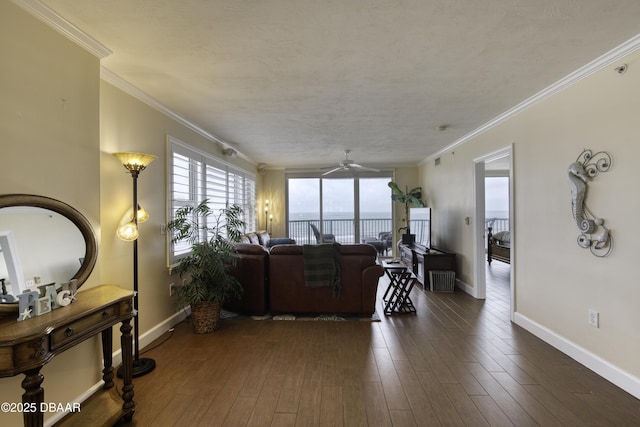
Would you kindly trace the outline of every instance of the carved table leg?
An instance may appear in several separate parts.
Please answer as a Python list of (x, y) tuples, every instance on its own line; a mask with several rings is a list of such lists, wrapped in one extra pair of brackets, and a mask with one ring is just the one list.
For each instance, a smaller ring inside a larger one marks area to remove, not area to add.
[(123, 406), (123, 414), (128, 422), (130, 421), (133, 415), (135, 408), (135, 404), (133, 400), (134, 392), (133, 393), (132, 373), (133, 369), (132, 342), (132, 337), (131, 333), (132, 327), (130, 323), (131, 319), (122, 320), (122, 325), (120, 329), (121, 333), (122, 365), (122, 377), (123, 381), (122, 396), (124, 401)]
[(41, 410), (41, 403), (44, 402), (44, 390), (41, 386), (44, 378), (40, 373), (40, 367), (25, 372), (25, 378), (22, 382), (22, 386), (25, 392), (22, 396), (22, 401), (29, 410), (25, 410), (23, 415), (24, 425), (28, 427), (43, 426), (43, 414)]
[(114, 376), (112, 364), (112, 327), (110, 327), (101, 332), (103, 356), (104, 363), (103, 374), (103, 378), (102, 376), (104, 382), (103, 389), (108, 389), (114, 386), (113, 380)]

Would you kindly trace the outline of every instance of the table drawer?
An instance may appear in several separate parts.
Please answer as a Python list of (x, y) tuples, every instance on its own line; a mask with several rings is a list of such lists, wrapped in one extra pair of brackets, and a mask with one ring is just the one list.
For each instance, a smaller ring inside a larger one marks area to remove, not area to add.
[(94, 331), (102, 326), (111, 322), (113, 318), (117, 316), (117, 305), (112, 305), (100, 311), (57, 328), (51, 334), (51, 349), (54, 350), (70, 342), (81, 340), (83, 336)]

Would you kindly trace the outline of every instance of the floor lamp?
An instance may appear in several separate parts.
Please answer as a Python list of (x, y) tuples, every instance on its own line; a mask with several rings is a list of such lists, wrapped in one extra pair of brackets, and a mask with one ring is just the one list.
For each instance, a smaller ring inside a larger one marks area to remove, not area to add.
[[(133, 242), (133, 282), (134, 296), (133, 301), (134, 305), (133, 309), (134, 319), (134, 357), (132, 375), (134, 377), (142, 376), (152, 371), (155, 367), (155, 360), (148, 358), (139, 358), (139, 326), (138, 303), (138, 239), (139, 234), (138, 227), (138, 217), (140, 210), (137, 194), (137, 180), (140, 172), (146, 168), (152, 161), (156, 160), (156, 156), (147, 154), (127, 152), (112, 153), (122, 163), (126, 170), (130, 172), (133, 179), (133, 210), (131, 221), (118, 229), (118, 237), (124, 240)], [(118, 370), (118, 377), (122, 376), (121, 370)]]

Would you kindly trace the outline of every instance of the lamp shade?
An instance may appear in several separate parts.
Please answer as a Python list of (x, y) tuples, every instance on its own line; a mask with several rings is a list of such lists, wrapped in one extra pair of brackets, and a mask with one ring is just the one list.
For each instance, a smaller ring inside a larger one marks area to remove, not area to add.
[(139, 233), (137, 225), (132, 221), (127, 223), (126, 223), (118, 228), (117, 232), (117, 236), (122, 240), (127, 241), (135, 241), (139, 237)]
[[(150, 217), (148, 213), (142, 206), (138, 205), (137, 218), (137, 223), (141, 223), (146, 222), (149, 218)], [(133, 219), (133, 215), (132, 214), (131, 219)]]
[(127, 170), (131, 171), (133, 170), (140, 171), (144, 169), (152, 162), (158, 158), (153, 155), (141, 153), (129, 152), (117, 152), (113, 154), (124, 166)]

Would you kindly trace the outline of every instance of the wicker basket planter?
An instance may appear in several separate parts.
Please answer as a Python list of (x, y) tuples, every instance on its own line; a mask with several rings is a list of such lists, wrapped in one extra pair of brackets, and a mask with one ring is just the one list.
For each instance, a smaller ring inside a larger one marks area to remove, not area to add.
[(214, 332), (218, 327), (221, 308), (221, 304), (216, 302), (207, 301), (192, 305), (191, 308), (191, 320), (193, 332), (197, 334), (204, 334)]

